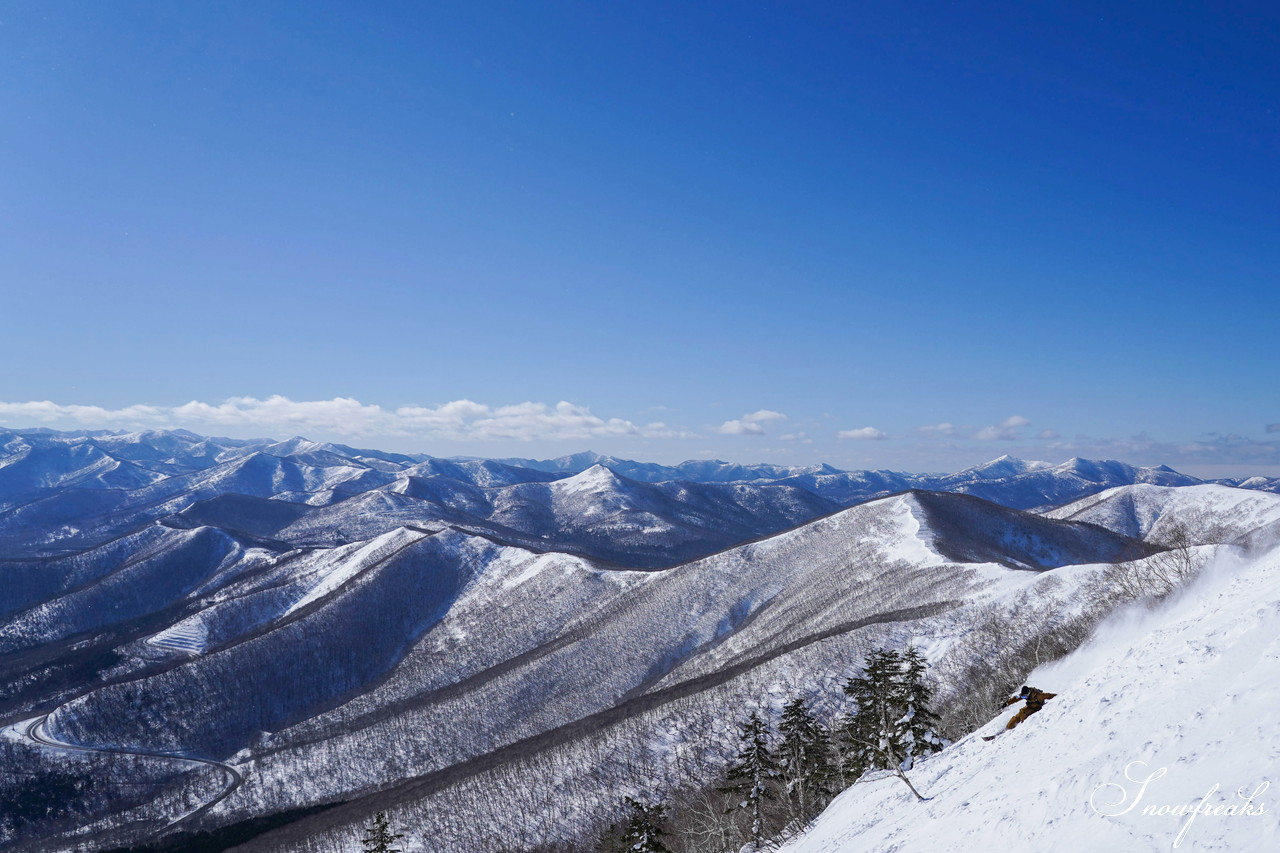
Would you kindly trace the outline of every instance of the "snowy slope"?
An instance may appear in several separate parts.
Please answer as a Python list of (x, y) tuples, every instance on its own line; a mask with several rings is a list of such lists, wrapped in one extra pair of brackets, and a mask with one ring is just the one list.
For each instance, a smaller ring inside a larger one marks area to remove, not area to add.
[(1006, 456), (983, 465), (941, 478), (923, 487), (935, 490), (965, 493), (1024, 509), (1062, 503), (1110, 487), (1140, 483), (1170, 486), (1186, 486), (1198, 484), (1199, 480), (1175, 471), (1165, 466), (1136, 467), (1112, 460), (1099, 461), (1074, 458), (1057, 465), (1038, 462), (1026, 462)]
[[(1059, 695), (1020, 727), (986, 743), (980, 737), (1000, 731), (1013, 708), (946, 751), (918, 765), (912, 779), (930, 801), (917, 803), (896, 779), (862, 782), (841, 795), (806, 834), (782, 848), (789, 853), (1035, 850), (1044, 851), (1169, 851), (1185, 827), (1179, 850), (1244, 852), (1275, 850), (1280, 832), (1280, 747), (1273, 716), (1280, 701), (1280, 550), (1247, 560), (1227, 551), (1196, 585), (1155, 612), (1131, 610), (1104, 624), (1091, 642), (1066, 659), (1033, 673), (1028, 683)], [(1146, 807), (1243, 806), (1250, 795), (1257, 814), (1175, 816), (1143, 813)], [(1132, 780), (1151, 780), (1145, 788)]]
[(1280, 495), (1210, 484), (1175, 488), (1144, 484), (1138, 484), (1111, 489), (1046, 512), (1047, 517), (1097, 524), (1119, 533), (1157, 543), (1167, 542), (1175, 529), (1183, 529), (1194, 543), (1229, 543), (1280, 526)]
[[(374, 810), (391, 811), (401, 823), (447, 834), (451, 851), (488, 851), (483, 824), (450, 828), (447, 813), (483, 807), (448, 785), (494, 765), (527, 797), (537, 795), (546, 765), (527, 765), (532, 756), (573, 772), (555, 782), (563, 832), (571, 837), (574, 821), (588, 821), (619, 779), (613, 743), (665, 744), (644, 768), (651, 778), (688, 782), (669, 749), (724, 749), (743, 703), (768, 701), (823, 681), (828, 695), (839, 696), (838, 682), (869, 645), (905, 635), (942, 643), (966, 630), (969, 608), (1014, 597), (1061, 573), (1068, 584), (1081, 563), (1105, 561), (1134, 543), (1100, 528), (1045, 519), (963, 496), (906, 494), (864, 504), (793, 530), (668, 570), (648, 573), (603, 571), (550, 554), (517, 567), (510, 549), (460, 594), (449, 611), (376, 687), (333, 709), (277, 731), (245, 752), (241, 766), (254, 782), (235, 792), (217, 809), (222, 820), (341, 798), (345, 805), (254, 840), (245, 851), (340, 850)], [(940, 553), (946, 531), (961, 531), (956, 546), (990, 554), (990, 560), (955, 560)], [(347, 756), (384, 754), (387, 761), (350, 763)], [(162, 680), (150, 679), (141, 690), (168, 693)], [(1032, 555), (1061, 569), (1030, 569)], [(535, 805), (512, 803), (505, 821)]]
[[(871, 644), (917, 641), (934, 661), (947, 660), (986, 612), (1035, 613), (1039, 631), (1076, 608), (1082, 584), (1102, 565), (1151, 550), (1175, 522), (1194, 526), (1197, 542), (1261, 543), (1280, 530), (1280, 496), (1196, 482), (1170, 471), (1077, 460), (1056, 466), (1004, 458), (954, 475), (934, 476), (702, 462), (665, 467), (579, 454), (542, 470), (483, 460), (438, 460), (294, 440), (236, 442), (176, 432), (126, 434), (0, 433), (0, 724), (51, 715), (41, 731), (82, 744), (180, 752), (236, 763), (249, 780), (192, 825), (207, 830), (283, 813), (292, 820), (246, 849), (340, 851), (374, 810), (391, 810), (424, 830), (454, 831), (451, 853), (490, 851), (471, 816), (491, 800), (494, 778), (531, 798), (554, 770), (562, 841), (594, 818), (628, 771), (615, 762), (616, 744), (638, 744), (657, 755), (644, 768), (669, 786), (690, 781), (672, 756), (698, 748), (714, 761), (734, 737), (734, 715), (748, 705), (769, 711), (796, 690), (841, 697), (839, 684)], [(139, 839), (113, 820), (115, 781), (140, 798), (147, 793), (124, 776), (94, 782), (99, 830), (114, 843)], [(1130, 484), (1045, 514), (1016, 510), (1117, 485)], [(39, 851), (67, 849), (51, 827)], [(522, 799), (506, 819), (544, 806)], [(291, 812), (342, 802), (319, 817)]]
[[(969, 494), (1013, 508), (1026, 509), (1061, 504), (1112, 487), (1140, 483), (1187, 487), (1201, 482), (1163, 467), (1137, 468), (1117, 462), (1074, 459), (1058, 465), (1002, 457), (954, 474), (940, 475), (876, 471), (843, 471), (827, 466), (740, 465), (703, 460), (665, 466), (582, 453), (547, 462), (433, 459), (315, 442), (297, 437), (282, 442), (217, 440), (180, 431), (122, 434), (0, 431), (0, 554), (9, 558), (45, 558), (89, 550), (135, 531), (146, 522), (180, 516), (182, 526), (208, 525), (260, 536), (278, 535), (293, 545), (330, 545), (378, 535), (403, 524), (451, 523), (499, 536), (510, 534), (535, 547), (565, 550), (635, 568), (666, 567), (803, 523), (848, 506), (912, 489)], [(388, 505), (377, 496), (385, 492), (413, 499)], [(283, 504), (278, 509), (260, 506), (266, 499)]]

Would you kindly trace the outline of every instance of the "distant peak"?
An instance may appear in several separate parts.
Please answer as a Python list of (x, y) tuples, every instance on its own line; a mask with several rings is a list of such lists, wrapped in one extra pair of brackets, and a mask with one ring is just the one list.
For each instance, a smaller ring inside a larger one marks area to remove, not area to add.
[(593, 451), (588, 450), (560, 457), (551, 461), (569, 463), (575, 465), (581, 465), (586, 464), (593, 465), (610, 458), (602, 455)]
[(1130, 466), (1114, 460), (1092, 460), (1080, 457), (1074, 457), (1056, 467), (1063, 471), (1071, 471), (1088, 474), (1101, 474), (1106, 471), (1118, 474), (1130, 471)]
[(605, 482), (620, 482), (623, 478), (615, 471), (606, 465), (601, 463), (597, 463), (588, 468), (571, 478), (577, 480)]
[(320, 449), (324, 447), (321, 443), (313, 441), (301, 436), (294, 436), (289, 439), (270, 446), (266, 450), (271, 453), (276, 454), (289, 454)]
[(1035, 468), (1046, 467), (1047, 463), (1037, 462), (1028, 462), (1006, 454), (982, 464), (968, 468), (960, 472), (955, 476), (968, 475), (980, 475), (985, 477), (1006, 476), (1023, 473)]

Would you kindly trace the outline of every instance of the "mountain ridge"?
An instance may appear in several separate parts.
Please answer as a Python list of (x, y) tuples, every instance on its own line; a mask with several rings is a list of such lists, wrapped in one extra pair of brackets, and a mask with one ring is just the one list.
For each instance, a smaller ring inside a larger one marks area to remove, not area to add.
[[(1051, 627), (1110, 562), (1145, 559), (1166, 547), (1170, 525), (1191, 524), (1203, 548), (1237, 547), (1280, 531), (1280, 496), (1197, 481), (1170, 471), (1079, 460), (1053, 465), (998, 459), (973, 471), (937, 477), (815, 468), (767, 481), (639, 480), (583, 454), (577, 473), (540, 471), (491, 460), (383, 459), (302, 440), (221, 445), (197, 436), (153, 433), (115, 441), (111, 458), (138, 458), (171, 474), (123, 472), (83, 435), (0, 439), (12, 453), (0, 460), (0, 581), (9, 592), (0, 620), (0, 759), (36, 780), (57, 770), (44, 746), (23, 733), (38, 727), (56, 741), (152, 755), (177, 752), (230, 766), (246, 781), (191, 819), (191, 828), (212, 830), (277, 815), (294, 815), (245, 850), (342, 851), (351, 829), (379, 807), (446, 834), (457, 853), (488, 853), (487, 839), (448, 818), (482, 811), (503, 778), (519, 779), (510, 815), (485, 818), (502, 823), (543, 807), (527, 799), (549, 774), (563, 796), (562, 843), (601, 813), (603, 797), (627, 776), (611, 757), (621, 744), (644, 744), (647, 774), (665, 787), (691, 782), (680, 755), (695, 748), (707, 757), (692, 781), (702, 784), (732, 740), (731, 716), (818, 683), (830, 698), (868, 647), (916, 642), (944, 664), (979, 620), (996, 611)], [(100, 777), (150, 792), (127, 822), (115, 815), (108, 787), (84, 797), (76, 844), (137, 842), (195, 794), (163, 773), (144, 782), (105, 768)], [(50, 825), (15, 848), (33, 853), (66, 849), (72, 836)], [(1029, 509), (1062, 494), (1074, 499), (1049, 511)], [(309, 809), (340, 800), (348, 804), (309, 818)], [(729, 475), (715, 462), (707, 476)]]

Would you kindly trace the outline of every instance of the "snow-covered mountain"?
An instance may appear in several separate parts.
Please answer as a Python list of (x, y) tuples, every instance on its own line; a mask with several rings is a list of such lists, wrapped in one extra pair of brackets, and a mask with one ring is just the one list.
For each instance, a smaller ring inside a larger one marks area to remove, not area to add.
[[(698, 461), (667, 467), (583, 453), (546, 462), (432, 459), (294, 439), (282, 442), (205, 438), (182, 430), (115, 434), (41, 431), (0, 432), (0, 547), (9, 558), (40, 558), (84, 551), (130, 533), (143, 523), (181, 515), (185, 524), (197, 520), (269, 537), (292, 524), (287, 540), (299, 544), (332, 544), (377, 535), (401, 523), (445, 523), (638, 568), (670, 565), (785, 529), (859, 502), (912, 489), (966, 493), (1021, 510), (1059, 504), (1118, 486), (1131, 484), (1192, 485), (1201, 482), (1166, 468), (1134, 468), (1121, 463), (1071, 460), (1058, 466), (1003, 458), (952, 475), (919, 475), (880, 471), (846, 472), (823, 465), (805, 468)], [(240, 497), (301, 505), (301, 509), (267, 508)], [(383, 499), (373, 492), (395, 493), (403, 498)], [(320, 539), (289, 538), (304, 531)]]
[[(163, 836), (189, 844), (191, 831), (214, 833), (208, 843), (260, 850), (348, 850), (376, 810), (415, 830), (406, 847), (417, 852), (426, 833), (457, 851), (492, 851), (499, 835), (512, 850), (578, 842), (624, 794), (706, 782), (718, 772), (743, 708), (772, 711), (793, 692), (812, 693), (829, 714), (839, 702), (839, 686), (871, 645), (917, 641), (943, 669), (963, 665), (975, 623), (996, 613), (1017, 614), (1045, 632), (1073, 617), (1081, 591), (1112, 561), (1155, 559), (1174, 527), (1190, 530), (1199, 547), (1261, 548), (1280, 526), (1280, 495), (1196, 482), (1168, 470), (1076, 461), (1057, 466), (1006, 459), (946, 477), (711, 464), (695, 479), (645, 479), (615, 460), (572, 456), (548, 470), (503, 462), (412, 457), (310, 442), (228, 441), (185, 433), (0, 433), (0, 581), (0, 767), (0, 800), (22, 819), (0, 820), (0, 837), (19, 850), (97, 850)], [(1065, 493), (1075, 502), (1044, 512), (1024, 511)], [(842, 499), (862, 488), (881, 496), (842, 509)]]
[(1116, 532), (1158, 543), (1167, 543), (1175, 532), (1185, 533), (1192, 543), (1232, 543), (1256, 549), (1270, 540), (1280, 542), (1280, 501), (1273, 493), (1250, 491), (1213, 484), (1177, 489), (1143, 484), (1111, 489), (1046, 512), (1047, 517), (1080, 521), (1101, 525)]
[[(204, 523), (302, 544), (332, 544), (375, 536), (402, 524), (453, 523), (539, 547), (563, 549), (634, 567), (668, 565), (795, 525), (840, 508), (840, 504), (794, 486), (767, 484), (640, 483), (600, 466), (556, 480), (546, 473), (483, 461), (414, 460), (294, 440), (281, 443), (236, 443), (212, 452), (213, 441), (178, 437), (190, 455), (174, 454), (170, 435), (146, 433), (135, 437), (143, 447), (126, 454), (95, 436), (15, 436), (4, 442), (11, 455), (0, 459), (0, 545), (13, 557), (44, 558), (104, 545), (147, 522), (175, 517), (181, 525)], [(145, 458), (149, 468), (130, 461)]]
[[(125, 659), (98, 675), (105, 684), (57, 707), (42, 724), (48, 738), (75, 744), (101, 744), (145, 755), (180, 753), (233, 763), (249, 779), (209, 815), (225, 822), (342, 799), (348, 803), (269, 835), (248, 849), (287, 849), (293, 836), (341, 837), (324, 828), (335, 820), (357, 827), (373, 808), (395, 810), (405, 822), (431, 822), (441, 803), (462, 795), (455, 787), (435, 788), (424, 780), (453, 777), (494, 755), (572, 751), (580, 770), (608, 767), (608, 748), (594, 740), (604, 732), (653, 738), (676, 702), (682, 718), (737, 705), (776, 682), (799, 685), (817, 672), (834, 679), (871, 639), (902, 630), (947, 635), (962, 610), (1034, 583), (1046, 569), (1114, 560), (1141, 544), (1095, 526), (1041, 518), (962, 495), (912, 493), (860, 505), (788, 532), (662, 572), (618, 572), (564, 554), (538, 554), (450, 528), (433, 531), (402, 528), (361, 543), (228, 561), (225, 552), (235, 545), (204, 528), (171, 532), (201, 556), (184, 558), (188, 581), (167, 589), (165, 620), (139, 618), (134, 604), (110, 637)], [(10, 619), (0, 634), (12, 643), (56, 642), (70, 630), (101, 627), (97, 612), (74, 602), (110, 596), (135, 603), (138, 589), (156, 583), (150, 567), (132, 567)], [(600, 791), (578, 790), (574, 799), (584, 817)], [(453, 849), (486, 849), (481, 838), (463, 837)], [(55, 636), (31, 634), (54, 620), (67, 627)], [(377, 753), (385, 759), (365, 765), (350, 758)], [(697, 726), (680, 727), (692, 739)]]
[(1028, 847), (1045, 851), (1266, 851), (1275, 849), (1278, 832), (1276, 775), (1280, 750), (1273, 723), (1280, 685), (1280, 549), (1257, 554), (1225, 553), (1196, 585), (1154, 611), (1139, 607), (1119, 614), (1072, 656), (1031, 673), (1029, 683), (1058, 695), (1016, 729), (1000, 734), (1013, 708), (947, 750), (916, 765), (913, 781), (929, 799), (920, 803), (893, 777), (862, 782), (843, 793), (805, 834), (782, 848), (787, 853), (854, 853), (858, 851), (976, 851)]
[[(1012, 507), (1023, 509), (1054, 505), (1115, 486), (1142, 483), (1175, 486), (1198, 484), (1202, 481), (1164, 466), (1136, 467), (1113, 461), (1095, 461), (1076, 458), (1057, 464), (1021, 460), (1005, 456), (954, 474), (910, 474), (888, 471), (842, 471), (827, 465), (808, 466), (740, 465), (713, 460), (688, 461), (674, 467), (618, 459), (587, 452), (550, 460), (507, 459), (503, 463), (564, 475), (580, 473), (593, 465), (602, 465), (630, 479), (645, 482), (684, 481), (745, 484), (776, 483), (799, 486), (843, 505), (911, 489), (968, 493)], [(1226, 484), (1272, 491), (1273, 482), (1260, 477)]]

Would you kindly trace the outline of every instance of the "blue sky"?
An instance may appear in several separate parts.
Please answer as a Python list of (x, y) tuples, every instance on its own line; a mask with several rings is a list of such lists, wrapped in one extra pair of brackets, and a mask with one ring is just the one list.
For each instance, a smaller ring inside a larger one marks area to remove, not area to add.
[(1280, 13), (1273, 4), (1103, 4), (783, 3), (705, 3), (11, 3), (0, 6), (0, 377), (0, 423), (13, 427), (183, 426), (209, 434), (306, 436), (441, 455), (547, 456), (586, 448), (660, 462), (699, 457), (924, 470), (949, 470), (1006, 453), (1053, 460), (1084, 454), (1212, 473), (1280, 473), (1276, 338), (1280, 296)]

